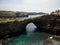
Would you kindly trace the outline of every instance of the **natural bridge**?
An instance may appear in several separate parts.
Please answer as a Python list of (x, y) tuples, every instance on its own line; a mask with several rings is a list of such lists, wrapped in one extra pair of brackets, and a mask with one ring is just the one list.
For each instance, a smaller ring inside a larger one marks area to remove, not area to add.
[(26, 34), (26, 28), (27, 24), (31, 23), (31, 22), (35, 24), (37, 28), (38, 29), (34, 31), (36, 31), (40, 32), (40, 31), (49, 33), (58, 35), (60, 32), (60, 16), (49, 15), (45, 15), (47, 16), (44, 16), (33, 18), (23, 20), (19, 21), (16, 20), (12, 22), (2, 23), (0, 23), (0, 38), (5, 37), (9, 37), (18, 35), (22, 34)]

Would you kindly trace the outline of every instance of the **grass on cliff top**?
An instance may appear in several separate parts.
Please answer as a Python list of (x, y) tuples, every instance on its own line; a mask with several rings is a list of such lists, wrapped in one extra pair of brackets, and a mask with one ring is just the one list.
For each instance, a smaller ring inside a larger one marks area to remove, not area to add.
[[(13, 22), (16, 21), (16, 22), (21, 22), (21, 21), (23, 22), (23, 21), (28, 21), (28, 20), (46, 19), (46, 20), (50, 18), (51, 19), (51, 18), (59, 18), (60, 19), (60, 15), (45, 15), (45, 16), (34, 17), (34, 18), (26, 18), (26, 19), (25, 18), (19, 18), (17, 19), (15, 18), (15, 19), (10, 19), (10, 18), (0, 18), (0, 23), (6, 23), (6, 22), (11, 22), (11, 20), (12, 20)], [(15, 20), (13, 21), (13, 20)], [(9, 19), (10, 19), (10, 20)]]

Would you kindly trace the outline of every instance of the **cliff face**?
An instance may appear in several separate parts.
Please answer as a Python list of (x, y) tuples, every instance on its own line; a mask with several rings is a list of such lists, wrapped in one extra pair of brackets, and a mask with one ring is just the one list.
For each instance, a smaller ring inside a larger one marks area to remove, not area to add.
[(42, 31), (50, 33), (56, 34), (60, 35), (60, 15), (46, 15), (48, 16), (43, 16), (41, 17), (39, 23), (40, 21), (40, 25), (38, 22), (38, 26), (37, 24), (38, 28), (43, 29)]
[(22, 23), (14, 21), (14, 22), (1, 23), (0, 24), (0, 38), (4, 38), (8, 36), (9, 37), (10, 37), (13, 36), (11, 37), (18, 35), (23, 34), (27, 33), (26, 32), (23, 27), (22, 24)]
[(0, 23), (0, 37), (2, 37), (6, 35), (6, 34), (10, 32), (9, 31), (8, 28), (9, 30), (8, 23), (4, 24), (6, 23), (2, 24), (4, 23)]
[(44, 28), (49, 29), (51, 28), (53, 30), (57, 29), (55, 30), (60, 30), (60, 16), (48, 15), (50, 16), (46, 16), (42, 18), (46, 21), (47, 25), (44, 26)]
[[(24, 20), (19, 22), (19, 21), (10, 22), (4, 23), (0, 23), (0, 38), (1, 38), (7, 35), (8, 36), (12, 36), (15, 35), (13, 36), (18, 35), (25, 33), (26, 33), (26, 29), (25, 29), (27, 24), (31, 22), (32, 22), (36, 25), (39, 30), (37, 31), (43, 31), (44, 32), (51, 33), (60, 35), (60, 16), (48, 15), (40, 17), (37, 18)], [(57, 33), (55, 33), (55, 32), (56, 32)]]

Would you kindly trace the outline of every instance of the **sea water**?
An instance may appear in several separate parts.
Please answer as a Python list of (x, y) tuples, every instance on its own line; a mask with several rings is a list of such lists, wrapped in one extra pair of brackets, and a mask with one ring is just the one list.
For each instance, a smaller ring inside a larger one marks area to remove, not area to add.
[(44, 44), (44, 40), (45, 40), (50, 37), (50, 35), (46, 33), (40, 32), (34, 32), (37, 27), (34, 25), (36, 24), (30, 23), (26, 26), (26, 30), (27, 34), (25, 35), (22, 34), (22, 35), (16, 37), (12, 40), (7, 43), (7, 45), (43, 45)]

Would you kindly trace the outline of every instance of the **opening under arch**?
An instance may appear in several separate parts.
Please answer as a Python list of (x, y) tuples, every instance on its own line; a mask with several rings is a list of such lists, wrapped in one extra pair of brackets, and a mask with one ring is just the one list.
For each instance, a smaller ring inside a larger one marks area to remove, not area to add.
[(34, 32), (37, 27), (32, 21), (30, 24), (29, 22), (26, 26), (26, 31), (28, 35)]

